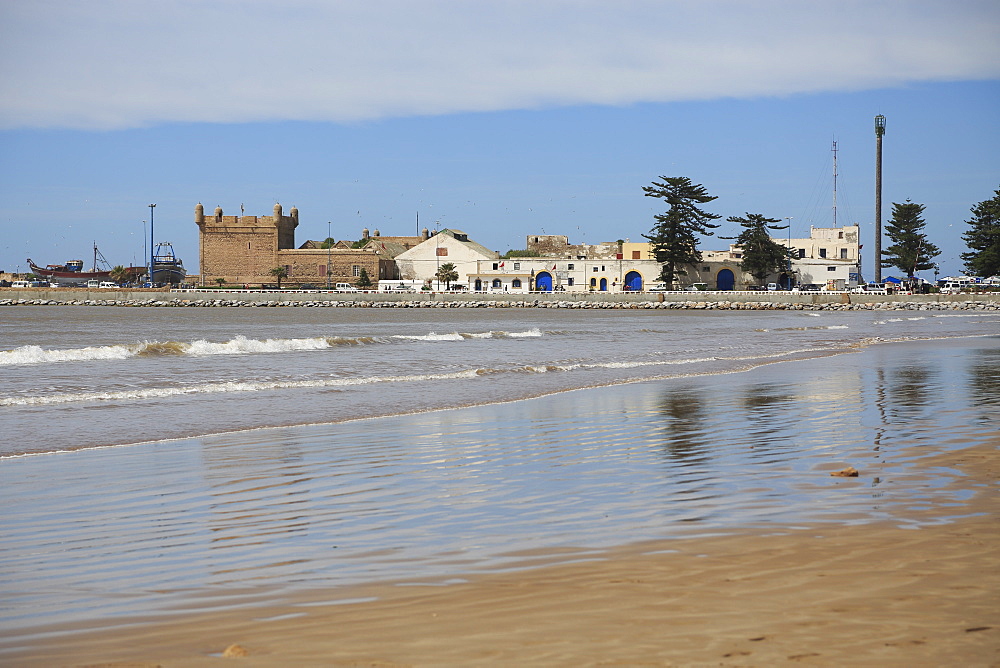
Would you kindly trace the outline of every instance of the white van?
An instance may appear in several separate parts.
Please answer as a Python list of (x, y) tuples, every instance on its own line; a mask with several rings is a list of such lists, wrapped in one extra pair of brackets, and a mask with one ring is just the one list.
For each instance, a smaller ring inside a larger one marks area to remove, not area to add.
[(120, 287), (114, 282), (103, 281), (99, 283), (99, 289), (116, 289)]
[(336, 283), (335, 288), (336, 292), (358, 292), (359, 290), (351, 284), (347, 283)]
[(21, 280), (11, 282), (11, 288), (26, 288), (30, 287), (30, 282)]

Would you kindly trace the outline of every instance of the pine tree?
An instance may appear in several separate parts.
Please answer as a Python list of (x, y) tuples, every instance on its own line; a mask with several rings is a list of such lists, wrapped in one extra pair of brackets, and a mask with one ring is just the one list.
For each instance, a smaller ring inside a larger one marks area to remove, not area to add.
[(908, 198), (904, 204), (893, 203), (892, 219), (887, 224), (885, 228), (886, 235), (893, 243), (883, 251), (881, 267), (897, 267), (911, 279), (917, 271), (931, 269), (935, 266), (933, 258), (940, 254), (939, 248), (928, 241), (923, 231), (925, 224), (923, 217), (924, 205), (913, 203)]
[(357, 282), (356, 283), (356, 287), (360, 289), (366, 289), (372, 287), (372, 282), (366, 268), (362, 267), (360, 270)]
[(971, 209), (974, 218), (966, 221), (970, 228), (962, 237), (971, 252), (960, 254), (967, 272), (975, 276), (986, 277), (1000, 275), (1000, 188), (992, 199), (981, 202)]
[(745, 217), (730, 216), (727, 221), (741, 224), (744, 229), (735, 239), (742, 251), (742, 260), (739, 265), (743, 271), (752, 275), (760, 285), (770, 275), (786, 268), (790, 257), (790, 251), (788, 247), (773, 240), (768, 231), (787, 229), (787, 225), (776, 225), (781, 219), (769, 219), (760, 214), (747, 213)]
[(697, 247), (698, 235), (711, 236), (710, 230), (719, 226), (709, 222), (722, 216), (701, 210), (697, 205), (714, 201), (717, 197), (709, 195), (702, 185), (694, 185), (688, 177), (661, 177), (659, 182), (654, 181), (652, 185), (642, 187), (646, 196), (664, 199), (670, 207), (665, 213), (654, 216), (656, 223), (648, 235), (641, 235), (651, 242), (651, 247), (656, 261), (663, 264), (659, 280), (666, 282), (669, 289), (673, 289), (675, 277), (686, 273), (680, 266), (701, 261), (702, 256)]

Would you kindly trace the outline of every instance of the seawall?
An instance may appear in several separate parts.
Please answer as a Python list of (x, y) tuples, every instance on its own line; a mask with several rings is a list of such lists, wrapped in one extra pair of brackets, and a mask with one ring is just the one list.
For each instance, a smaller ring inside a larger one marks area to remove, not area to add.
[(272, 290), (121, 290), (73, 288), (34, 288), (30, 289), (0, 289), (0, 306), (63, 305), (81, 305), (167, 307), (207, 307), (211, 306), (248, 307), (304, 306), (319, 307), (405, 307), (594, 308), (608, 309), (669, 308), (713, 309), (851, 309), (920, 309), (931, 310), (974, 309), (1000, 309), (1000, 293), (970, 294), (889, 295), (836, 292), (799, 293), (781, 292), (559, 293), (449, 293), (439, 292), (399, 293)]

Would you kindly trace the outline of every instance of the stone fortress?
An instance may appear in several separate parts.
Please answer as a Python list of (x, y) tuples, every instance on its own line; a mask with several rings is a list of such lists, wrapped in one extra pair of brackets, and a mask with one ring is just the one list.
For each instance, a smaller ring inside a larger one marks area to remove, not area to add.
[[(285, 267), (289, 283), (310, 283), (320, 287), (341, 282), (355, 284), (364, 269), (372, 282), (397, 278), (396, 265), (385, 247), (369, 243), (363, 248), (353, 248), (351, 243), (341, 242), (328, 249), (319, 242), (308, 241), (299, 248), (295, 248), (295, 230), (299, 223), (299, 211), (294, 207), (284, 216), (281, 204), (275, 203), (272, 216), (225, 216), (221, 207), (216, 207), (214, 214), (207, 217), (200, 202), (195, 208), (195, 222), (199, 229), (199, 260), (202, 285), (211, 285), (220, 281), (226, 284), (252, 284), (256, 286), (276, 283), (278, 279), (270, 272), (277, 267)], [(405, 238), (415, 245), (419, 237)]]

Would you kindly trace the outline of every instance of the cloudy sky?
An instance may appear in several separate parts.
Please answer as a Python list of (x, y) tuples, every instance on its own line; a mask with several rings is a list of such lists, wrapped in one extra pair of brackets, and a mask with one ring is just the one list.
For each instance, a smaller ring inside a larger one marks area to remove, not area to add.
[[(563, 233), (577, 243), (641, 237), (660, 208), (640, 188), (661, 175), (687, 175), (719, 197), (711, 209), (725, 216), (755, 212), (792, 220), (793, 237), (832, 223), (832, 145), (838, 143), (838, 224), (860, 223), (869, 237), (874, 213), (874, 115), (885, 114), (884, 216), (906, 198), (925, 204), (928, 235), (942, 248), (941, 273), (960, 272), (961, 233), (970, 208), (1000, 189), (1000, 5), (996, 1), (842, 0), (557, 1), (247, 0), (104, 1), (5, 0), (0, 12), (0, 270), (24, 270), (26, 256), (43, 264), (88, 257), (94, 241), (112, 264), (142, 262), (150, 204), (156, 202), (156, 241), (171, 241), (192, 272), (198, 269), (194, 204), (267, 216), (276, 201), (301, 210), (297, 242), (327, 236), (356, 239), (364, 226), (390, 234), (412, 234), (419, 226), (460, 228), (494, 250), (521, 248), (528, 233)], [(727, 242), (709, 238), (703, 248), (725, 247)]]

